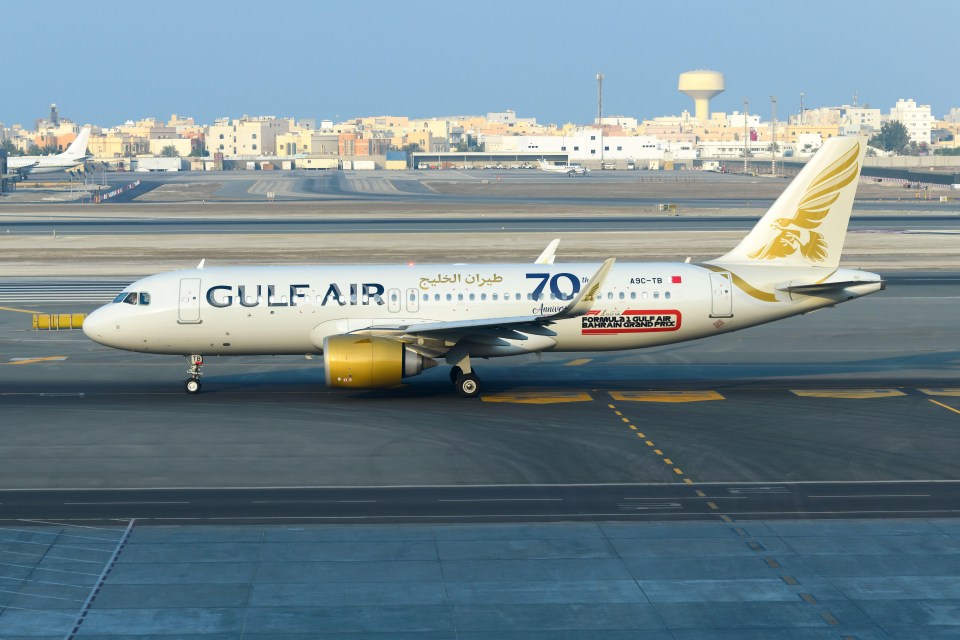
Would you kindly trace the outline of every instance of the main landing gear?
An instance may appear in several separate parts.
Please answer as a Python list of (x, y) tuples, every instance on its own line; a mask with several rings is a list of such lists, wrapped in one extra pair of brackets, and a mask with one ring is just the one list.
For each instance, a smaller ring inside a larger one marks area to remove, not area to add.
[(464, 373), (460, 366), (453, 366), (450, 372), (450, 378), (458, 394), (463, 397), (468, 398), (478, 397), (480, 393), (480, 380), (474, 372)]
[(188, 371), (189, 377), (184, 384), (185, 391), (189, 394), (197, 394), (201, 389), (201, 384), (199, 379), (202, 374), (201, 369), (203, 362), (203, 356), (198, 354), (188, 356), (190, 364)]

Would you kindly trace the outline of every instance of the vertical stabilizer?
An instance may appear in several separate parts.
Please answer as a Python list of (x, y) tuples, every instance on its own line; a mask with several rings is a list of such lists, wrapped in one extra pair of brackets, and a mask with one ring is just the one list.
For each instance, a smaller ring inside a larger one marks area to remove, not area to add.
[(84, 127), (80, 132), (75, 139), (61, 155), (65, 159), (83, 159), (87, 154), (88, 141), (91, 131), (89, 127)]
[(744, 264), (799, 267), (838, 267), (866, 148), (865, 139), (854, 137), (835, 137), (827, 140), (746, 237), (729, 253), (710, 262), (721, 265), (740, 265)]

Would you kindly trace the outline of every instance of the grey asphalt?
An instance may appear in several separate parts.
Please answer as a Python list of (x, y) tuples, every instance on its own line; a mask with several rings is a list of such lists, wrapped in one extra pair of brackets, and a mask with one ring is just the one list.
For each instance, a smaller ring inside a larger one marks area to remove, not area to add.
[[(353, 394), (326, 390), (318, 362), (294, 358), (211, 359), (203, 393), (195, 398), (180, 391), (186, 365), (178, 358), (122, 353), (97, 346), (77, 332), (30, 332), (28, 314), (0, 310), (0, 482), (0, 637), (7, 638), (177, 638), (681, 638), (955, 638), (960, 632), (960, 528), (958, 524), (960, 368), (956, 337), (960, 273), (888, 273), (889, 290), (833, 309), (714, 339), (643, 351), (608, 354), (559, 354), (479, 363), (488, 394), (502, 402), (467, 401), (454, 396), (442, 369), (412, 379), (401, 389)], [(7, 281), (0, 306), (30, 307), (31, 298), (46, 311), (84, 311), (93, 308), (86, 280)], [(723, 399), (685, 403), (636, 401), (631, 392), (713, 392)], [(581, 398), (581, 402), (518, 405), (527, 399)]]
[[(406, 380), (402, 389), (345, 393), (323, 387), (322, 361), (295, 357), (207, 359), (203, 394), (191, 397), (181, 391), (186, 367), (183, 358), (120, 352), (92, 343), (78, 331), (32, 332), (29, 314), (0, 310), (0, 345), (6, 357), (0, 368), (0, 407), (7, 425), (30, 425), (29, 429), (10, 429), (0, 447), (5, 489), (78, 488), (515, 485), (680, 482), (673, 465), (695, 482), (753, 482), (958, 480), (955, 397), (949, 394), (960, 385), (955, 325), (960, 305), (957, 274), (891, 274), (888, 291), (829, 310), (710, 339), (640, 351), (519, 357), (478, 362), (487, 401), (468, 401), (453, 395), (443, 366)], [(624, 392), (711, 390), (723, 399), (691, 403), (644, 402), (623, 398)], [(623, 424), (629, 420), (676, 464), (666, 466)], [(875, 390), (865, 398), (818, 397), (805, 391)], [(93, 302), (54, 306), (38, 300), (44, 310), (91, 310)], [(524, 394), (543, 404), (524, 403)]]

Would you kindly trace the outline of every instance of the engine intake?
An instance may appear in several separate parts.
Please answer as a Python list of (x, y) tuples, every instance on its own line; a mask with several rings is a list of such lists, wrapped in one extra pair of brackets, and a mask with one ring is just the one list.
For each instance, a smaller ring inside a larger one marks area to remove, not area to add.
[(399, 384), (402, 378), (418, 375), (424, 370), (436, 365), (434, 360), (421, 356), (408, 348), (402, 343), (391, 339), (358, 335), (337, 335), (324, 338), (323, 345), (326, 385), (335, 388), (351, 388), (358, 389), (383, 388)]

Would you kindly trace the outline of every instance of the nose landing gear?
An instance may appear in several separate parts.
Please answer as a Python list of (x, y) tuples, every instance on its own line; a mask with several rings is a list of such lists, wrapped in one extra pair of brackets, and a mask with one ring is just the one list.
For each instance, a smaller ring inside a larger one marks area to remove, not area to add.
[(202, 374), (201, 369), (203, 362), (203, 356), (198, 354), (188, 356), (190, 364), (188, 371), (189, 377), (184, 384), (185, 391), (189, 394), (197, 394), (201, 389), (201, 384), (199, 379)]

